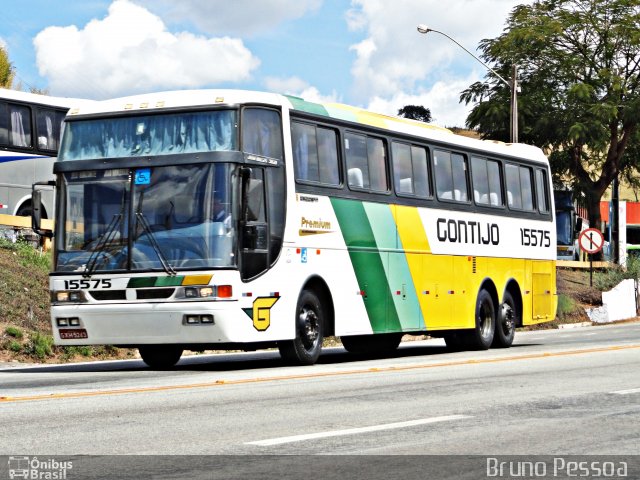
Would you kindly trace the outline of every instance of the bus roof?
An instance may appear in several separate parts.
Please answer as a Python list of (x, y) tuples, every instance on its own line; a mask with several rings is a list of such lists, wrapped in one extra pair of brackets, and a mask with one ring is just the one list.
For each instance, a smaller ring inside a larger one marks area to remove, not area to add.
[(69, 112), (70, 116), (105, 114), (129, 111), (138, 112), (212, 105), (267, 104), (291, 110), (308, 113), (384, 129), (424, 138), (430, 140), (443, 142), (486, 152), (523, 158), (544, 163), (548, 162), (543, 152), (539, 148), (524, 144), (513, 144), (487, 140), (481, 140), (456, 134), (448, 129), (418, 121), (386, 115), (347, 105), (336, 103), (322, 103), (310, 102), (294, 96), (255, 91), (228, 89), (205, 89), (201, 90), (190, 90), (158, 92), (85, 103), (78, 108), (72, 108)]
[(71, 108), (81, 103), (88, 102), (85, 100), (75, 98), (57, 97), (20, 91), (8, 89), (0, 88), (0, 100), (18, 101), (33, 104), (60, 107)]

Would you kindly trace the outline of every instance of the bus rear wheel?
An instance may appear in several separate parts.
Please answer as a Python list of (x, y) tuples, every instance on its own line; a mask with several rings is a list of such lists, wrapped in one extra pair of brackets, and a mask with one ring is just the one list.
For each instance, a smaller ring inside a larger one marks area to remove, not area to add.
[(468, 348), (478, 350), (485, 350), (490, 348), (494, 339), (496, 320), (496, 311), (493, 299), (489, 292), (482, 288), (478, 294), (475, 311), (475, 326), (472, 330), (465, 332), (465, 342)]
[(501, 304), (497, 315), (495, 333), (492, 346), (499, 348), (507, 348), (511, 346), (514, 340), (516, 327), (519, 317), (517, 306), (512, 296), (509, 292), (505, 292), (503, 303)]
[(303, 289), (298, 300), (296, 311), (296, 337), (292, 340), (278, 342), (278, 347), (281, 357), (288, 363), (299, 365), (311, 365), (315, 363), (319, 357), (322, 349), (324, 326), (324, 314), (319, 300), (317, 296), (313, 291)]
[(142, 360), (152, 369), (162, 370), (171, 368), (177, 364), (180, 359), (184, 349), (175, 346), (167, 345), (145, 345), (138, 348)]
[(402, 333), (387, 333), (383, 334), (361, 335), (340, 337), (345, 350), (351, 353), (362, 354), (387, 354), (396, 350), (400, 343), (403, 335)]

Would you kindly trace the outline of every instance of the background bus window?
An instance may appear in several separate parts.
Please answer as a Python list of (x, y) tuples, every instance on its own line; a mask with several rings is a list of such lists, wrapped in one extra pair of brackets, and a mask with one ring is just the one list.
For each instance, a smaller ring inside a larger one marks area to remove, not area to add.
[(386, 161), (387, 157), (385, 145), (382, 139), (367, 137), (367, 145), (369, 166), (370, 184), (371, 190), (382, 192), (388, 191)]
[(538, 169), (537, 168), (535, 172), (536, 178), (536, 188), (537, 194), (538, 210), (542, 213), (548, 213), (550, 209), (549, 208), (549, 195), (547, 178), (546, 171)]
[(57, 151), (59, 144), (62, 123), (64, 119), (65, 115), (63, 112), (49, 109), (38, 109), (36, 112), (36, 134), (38, 141), (38, 148), (42, 150)]
[(277, 112), (273, 110), (254, 108), (247, 108), (243, 110), (242, 129), (243, 149), (245, 152), (267, 157), (282, 159), (283, 157), (282, 137), (280, 116)]
[(0, 145), (8, 145), (8, 139), (9, 123), (7, 109), (7, 104), (3, 102), (0, 102)]
[(31, 136), (31, 111), (29, 107), (17, 105), (9, 104), (8, 109), (10, 125), (9, 140), (9, 145), (16, 147), (31, 147), (32, 143)]

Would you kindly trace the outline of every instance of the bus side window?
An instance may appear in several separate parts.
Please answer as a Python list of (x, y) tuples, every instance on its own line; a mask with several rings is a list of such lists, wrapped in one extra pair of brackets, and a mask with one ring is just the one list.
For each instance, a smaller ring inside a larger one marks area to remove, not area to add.
[(348, 183), (350, 187), (369, 189), (369, 168), (367, 156), (366, 137), (363, 135), (359, 135), (351, 133), (345, 133), (345, 143), (346, 159), (348, 178)]
[(381, 139), (369, 137), (367, 139), (367, 150), (369, 167), (370, 183), (371, 190), (380, 192), (384, 192), (388, 191), (387, 172), (386, 164), (387, 162), (387, 156), (385, 142)]
[(337, 134), (335, 130), (319, 127), (318, 126), (317, 131), (318, 161), (319, 167), (319, 174), (320, 182), (324, 184), (336, 186), (340, 184), (340, 174), (338, 154)]
[(413, 181), (413, 169), (411, 163), (411, 147), (407, 144), (396, 142), (392, 142), (392, 148), (394, 183), (396, 192), (400, 194), (414, 194)]
[(309, 181), (319, 181), (318, 164), (318, 154), (316, 140), (316, 130), (314, 126), (297, 122), (292, 122), (292, 140), (295, 174), (296, 180)]
[(549, 213), (549, 198), (548, 185), (546, 171), (538, 169), (537, 168), (535, 172), (536, 178), (536, 182), (537, 200), (538, 210), (542, 213)]
[(10, 133), (9, 138), (9, 145), (17, 147), (32, 147), (31, 132), (31, 111), (29, 107), (17, 105), (9, 104)]
[(274, 110), (270, 110), (261, 108), (247, 108), (243, 110), (242, 127), (243, 150), (248, 153), (279, 159), (283, 158), (282, 134), (281, 129), (280, 114)]
[(532, 176), (531, 168), (507, 164), (506, 167), (507, 194), (509, 207), (517, 209), (530, 211), (534, 209), (533, 197)]
[(502, 186), (500, 168), (500, 164), (496, 161), (474, 156), (471, 160), (472, 162), (472, 180), (474, 192), (474, 199), (475, 203), (481, 205), (500, 206), (504, 205), (502, 190)]
[(8, 145), (8, 133), (9, 129), (8, 126), (9, 124), (7, 110), (7, 104), (4, 102), (0, 102), (0, 145)]
[(449, 152), (439, 150), (435, 150), (434, 153), (435, 178), (437, 195), (439, 199), (449, 200), (453, 200), (453, 185), (451, 167), (451, 156)]
[(519, 176), (519, 171), (518, 166), (509, 164), (507, 164), (505, 168), (506, 172), (506, 180), (507, 196), (508, 206), (511, 208), (522, 209), (522, 197), (520, 189), (521, 187)]

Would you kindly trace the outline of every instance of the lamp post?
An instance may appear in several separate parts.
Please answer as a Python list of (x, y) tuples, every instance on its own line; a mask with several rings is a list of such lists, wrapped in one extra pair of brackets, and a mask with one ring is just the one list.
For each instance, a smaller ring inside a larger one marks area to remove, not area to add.
[(518, 143), (518, 118), (517, 95), (519, 88), (517, 77), (517, 66), (513, 66), (512, 80), (509, 81), (504, 78), (479, 58), (449, 35), (443, 32), (429, 28), (425, 25), (421, 24), (417, 26), (418, 33), (425, 34), (432, 32), (441, 34), (453, 42), (470, 55), (492, 73), (501, 81), (510, 88), (511, 97), (510, 102), (510, 133), (511, 143)]

